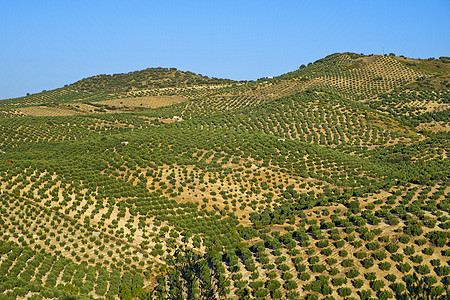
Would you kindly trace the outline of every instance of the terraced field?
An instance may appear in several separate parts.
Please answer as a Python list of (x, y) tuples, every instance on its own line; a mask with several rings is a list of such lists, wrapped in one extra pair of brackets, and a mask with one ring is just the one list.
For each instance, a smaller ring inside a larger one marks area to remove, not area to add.
[(159, 68), (124, 74), (95, 76), (62, 88), (20, 98), (0, 101), (0, 246), (0, 299), (80, 299), (97, 298), (120, 299), (417, 299), (421, 296), (431, 299), (448, 299), (450, 283), (450, 181), (449, 91), (445, 84), (448, 60), (419, 61), (395, 56), (367, 56), (350, 53), (332, 55), (279, 77), (242, 82), (209, 78), (187, 72)]

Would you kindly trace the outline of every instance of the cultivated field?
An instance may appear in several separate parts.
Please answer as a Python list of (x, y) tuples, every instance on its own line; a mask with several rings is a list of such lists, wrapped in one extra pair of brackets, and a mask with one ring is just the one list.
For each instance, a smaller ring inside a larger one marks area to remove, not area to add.
[(243, 82), (211, 78), (174, 69), (155, 68), (125, 74), (99, 75), (56, 90), (0, 101), (0, 249), (0, 299), (89, 299), (392, 299), (447, 299), (450, 285), (450, 159), (448, 66), (450, 59), (412, 60), (401, 57), (344, 53), (332, 55), (294, 71), (271, 79)]

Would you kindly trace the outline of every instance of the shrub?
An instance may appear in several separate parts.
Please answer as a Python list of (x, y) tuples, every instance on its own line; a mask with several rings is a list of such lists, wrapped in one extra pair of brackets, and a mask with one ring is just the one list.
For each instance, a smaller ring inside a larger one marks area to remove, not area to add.
[[(333, 291), (332, 287), (331, 287), (328, 285), (323, 285), (322, 287), (321, 294), (324, 295), (328, 295), (332, 293)], [(332, 298), (333, 297), (328, 297), (325, 299), (329, 299), (331, 300)]]
[(422, 245), (426, 244), (427, 240), (423, 238), (421, 239), (419, 239), (415, 240), (415, 242), (418, 246), (422, 246)]
[(324, 248), (329, 246), (329, 241), (327, 240), (322, 240), (318, 242), (317, 241), (316, 246), (319, 248)]
[(382, 300), (386, 300), (392, 298), (393, 298), (393, 293), (388, 290), (381, 290), (383, 291), (379, 291), (377, 294), (378, 299)]
[(402, 262), (404, 257), (404, 255), (399, 253), (395, 253), (397, 254), (392, 255), (391, 259), (396, 262)]
[(439, 259), (434, 259), (430, 261), (431, 265), (435, 267), (438, 266), (440, 266), (440, 262), (441, 263)]
[(388, 281), (393, 282), (395, 282), (396, 278), (397, 277), (393, 274), (389, 274), (385, 277)]
[[(272, 293), (272, 298), (277, 299), (278, 299), (282, 298), (283, 294), (281, 291), (277, 290), (273, 292)], [(318, 299), (317, 297), (316, 299)]]
[(309, 261), (310, 264), (314, 264), (318, 262), (320, 261), (318, 260), (320, 260), (318, 256), (314, 256), (310, 258)]
[(434, 276), (427, 276), (425, 279), (426, 283), (430, 286), (434, 285), (438, 281), (436, 277)]
[(414, 236), (420, 236), (423, 232), (422, 225), (423, 224), (415, 220), (411, 220), (408, 225), (404, 227), (403, 232), (409, 235)]
[(374, 251), (379, 249), (380, 248), (380, 244), (377, 242), (369, 242), (371, 243), (366, 244), (366, 248), (369, 250)]
[(445, 289), (441, 286), (435, 286), (437, 287), (432, 287), (430, 290), (430, 296), (436, 298), (443, 294), (445, 291)]
[(247, 286), (247, 281), (243, 280), (238, 280), (240, 281), (236, 281), (234, 284), (236, 288), (240, 289), (246, 286)]
[(340, 288), (338, 291), (339, 296), (344, 297), (346, 297), (352, 294), (351, 289), (347, 287), (342, 287), (344, 288)]
[(415, 253), (415, 249), (413, 245), (411, 246), (409, 246), (405, 247), (404, 252), (404, 254), (409, 256), (410, 255), (414, 254)]
[(330, 276), (333, 276), (339, 273), (339, 269), (338, 269), (334, 267), (332, 269), (331, 267), (329, 271), (328, 271)]
[(432, 255), (434, 253), (434, 249), (430, 247), (423, 249), (423, 253), (427, 255)]
[(332, 250), (329, 248), (325, 248), (327, 249), (323, 249), (321, 252), (323, 255), (328, 256), (332, 254)]
[(285, 264), (281, 264), (278, 268), (280, 270), (285, 272), (285, 271), (289, 270), (289, 266)]
[(430, 272), (430, 268), (426, 265), (419, 265), (417, 269), (417, 272), (422, 275), (425, 275), (429, 273)]
[(343, 240), (338, 240), (340, 241), (336, 241), (334, 244), (336, 248), (340, 248), (344, 246), (345, 245), (345, 241)]
[(405, 273), (409, 272), (411, 270), (411, 266), (407, 263), (402, 263), (398, 265), (397, 268), (400, 272)]
[(389, 236), (382, 236), (377, 239), (381, 242), (387, 243), (388, 241), (389, 243)]
[(262, 281), (259, 280), (252, 282), (250, 285), (251, 288), (254, 289), (258, 289), (264, 286), (264, 282)]
[(284, 273), (282, 276), (283, 279), (287, 281), (288, 280), (292, 279), (293, 277), (294, 276), (290, 273)]
[(343, 260), (341, 264), (344, 268), (345, 266), (345, 268), (354, 266), (354, 261), (351, 259), (345, 259), (347, 260)]
[(304, 273), (300, 273), (298, 276), (299, 279), (304, 281), (308, 281), (311, 277), (311, 275), (307, 272), (302, 272)]
[(293, 280), (290, 280), (286, 282), (283, 286), (286, 290), (292, 290), (297, 288), (298, 287), (297, 283)]
[(298, 298), (300, 294), (299, 292), (295, 291), (291, 291), (287, 293), (286, 296), (287, 299), (298, 299)]
[(264, 288), (260, 289), (259, 289), (254, 292), (254, 296), (259, 298), (263, 298), (267, 296), (269, 294), (269, 290), (268, 290)]
[(369, 241), (374, 239), (376, 235), (372, 232), (368, 232), (364, 234), (363, 237), (363, 238), (365, 241)]
[(397, 252), (399, 248), (398, 244), (390, 244), (386, 246), (386, 250), (388, 250), (388, 252), (393, 253)]
[(450, 221), (446, 221), (448, 222), (442, 223), (442, 229), (446, 230), (450, 229)]
[(411, 237), (407, 236), (403, 235), (405, 236), (401, 236), (399, 239), (400, 242), (404, 244), (408, 244), (410, 240), (410, 238)]
[[(292, 249), (287, 253), (291, 256), (295, 256), (299, 254), (300, 252), (300, 250), (296, 249)], [(291, 242), (293, 242), (292, 240)]]
[(340, 278), (336, 278), (332, 279), (331, 283), (332, 283), (333, 286), (339, 286), (347, 283), (347, 278), (341, 277)]
[(386, 252), (384, 251), (379, 251), (374, 253), (373, 252), (373, 257), (378, 260), (380, 261), (385, 259), (387, 256)]
[(376, 274), (374, 272), (370, 272), (370, 273), (365, 274), (365, 278), (369, 281), (372, 281), (376, 279)]
[(358, 289), (362, 287), (364, 283), (364, 281), (360, 279), (356, 279), (355, 281), (354, 279), (352, 283), (355, 288)]
[(372, 294), (372, 291), (368, 290), (360, 290), (362, 291), (358, 292), (359, 295), (361, 300), (366, 300), (370, 298)]
[(280, 288), (281, 286), (280, 282), (277, 280), (274, 279), (267, 281), (266, 286), (267, 289), (271, 291), (274, 291)]
[(303, 259), (302, 257), (296, 256), (298, 257), (294, 257), (292, 260), (292, 261), (294, 264), (295, 265), (301, 264), (300, 263)]
[(398, 295), (402, 294), (406, 289), (406, 288), (404, 283), (394, 283), (391, 285), (391, 289)]
[(364, 268), (368, 269), (369, 268), (373, 266), (374, 265), (374, 261), (373, 258), (367, 258), (365, 259), (361, 262)]
[(430, 232), (426, 235), (430, 242), (431, 243), (435, 245), (437, 247), (442, 247), (445, 245), (446, 245), (449, 234), (448, 232), (440, 231), (433, 231), (431, 232)]
[(352, 243), (353, 247), (358, 248), (362, 246), (362, 241), (359, 240)]
[(317, 300), (319, 299), (318, 295), (314, 293), (315, 294), (308, 294), (305, 298), (305, 300)]
[(286, 257), (284, 256), (280, 256), (282, 257), (278, 257), (275, 261), (275, 264), (279, 265), (285, 261), (286, 261)]
[(362, 259), (366, 257), (367, 257), (367, 253), (363, 251), (359, 251), (358, 252), (357, 251), (355, 255), (358, 259)]
[(321, 273), (326, 270), (326, 266), (321, 264), (315, 264), (310, 267), (313, 272), (317, 273)]
[(379, 264), (379, 269), (385, 271), (386, 271), (390, 270), (391, 266), (392, 265), (388, 262), (383, 262)]
[(414, 255), (416, 256), (412, 256), (411, 259), (414, 263), (421, 263), (423, 261), (423, 257), (419, 255)]
[(350, 279), (358, 277), (360, 274), (359, 270), (358, 269), (354, 269), (349, 271), (346, 273), (347, 278), (351, 278)]
[(299, 264), (295, 266), (296, 270), (296, 271), (300, 273), (305, 271), (306, 270), (306, 266), (303, 264)]
[(435, 268), (436, 272), (437, 275), (441, 277), (446, 276), (450, 274), (450, 266), (442, 266)]
[(370, 285), (372, 289), (372, 290), (377, 291), (381, 290), (385, 285), (384, 281), (380, 280), (374, 280), (376, 281), (372, 281)]

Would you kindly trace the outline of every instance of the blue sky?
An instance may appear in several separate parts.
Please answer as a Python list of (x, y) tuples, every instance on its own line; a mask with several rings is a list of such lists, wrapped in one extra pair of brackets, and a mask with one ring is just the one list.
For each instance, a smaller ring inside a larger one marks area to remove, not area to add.
[(3, 0), (0, 12), (0, 99), (23, 96), (28, 92), (33, 93), (57, 88), (92, 75), (122, 73), (153, 67), (173, 67), (215, 77), (221, 77), (239, 80), (251, 80), (270, 75), (278, 75), (294, 70), (299, 66), (337, 52), (351, 52), (371, 54), (392, 53), (415, 58), (450, 56), (450, 0), (414, 1), (344, 1), (269, 1), (201, 0), (149, 1), (79, 0), (75, 1), (53, 0), (35, 1), (31, 0), (11, 1)]

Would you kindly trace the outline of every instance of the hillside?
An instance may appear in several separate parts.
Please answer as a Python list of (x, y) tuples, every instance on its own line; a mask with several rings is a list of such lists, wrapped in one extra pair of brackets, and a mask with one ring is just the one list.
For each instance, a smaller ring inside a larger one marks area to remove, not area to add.
[(276, 78), (244, 82), (212, 78), (172, 69), (157, 68), (123, 74), (95, 76), (58, 89), (0, 102), (0, 226), (0, 299), (104, 298), (113, 299), (187, 299), (192, 296), (205, 299), (263, 299), (386, 299), (425, 296), (435, 299), (448, 297), (450, 282), (450, 160), (448, 156), (450, 149), (450, 60), (445, 58), (422, 60), (393, 56), (336, 53)]

